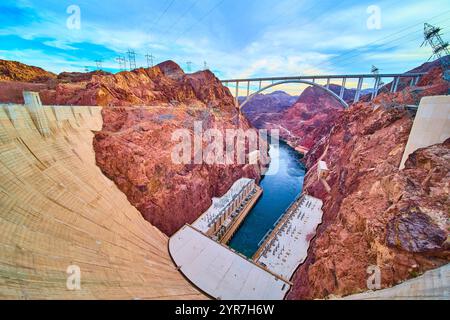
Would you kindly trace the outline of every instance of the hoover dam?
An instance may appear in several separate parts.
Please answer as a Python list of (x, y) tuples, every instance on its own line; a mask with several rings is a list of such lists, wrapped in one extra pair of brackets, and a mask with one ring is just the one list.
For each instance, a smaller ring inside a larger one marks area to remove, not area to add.
[[(102, 125), (101, 107), (46, 106), (37, 113), (20, 105), (9, 104), (0, 106), (1, 220), (0, 299), (204, 299), (203, 295), (188, 283), (176, 269), (168, 253), (168, 237), (147, 222), (118, 189), (113, 182), (104, 176), (96, 164), (92, 143), (93, 131), (100, 130)], [(68, 275), (67, 269), (72, 265), (80, 266), (82, 273), (81, 289), (72, 291), (67, 288)]]

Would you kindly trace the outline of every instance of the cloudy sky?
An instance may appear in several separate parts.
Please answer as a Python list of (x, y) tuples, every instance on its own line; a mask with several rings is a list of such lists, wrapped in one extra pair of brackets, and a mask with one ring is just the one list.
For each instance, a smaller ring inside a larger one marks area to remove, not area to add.
[[(42, 67), (53, 72), (70, 71), (83, 71), (86, 66), (91, 70), (96, 68), (95, 60), (103, 60), (102, 67), (106, 70), (114, 72), (118, 70), (117, 57), (123, 55), (130, 49), (135, 50), (137, 66), (146, 66), (146, 54), (153, 54), (155, 63), (170, 59), (175, 61), (188, 71), (187, 61), (192, 62), (190, 70), (195, 71), (203, 68), (204, 63), (221, 78), (260, 76), (274, 76), (322, 73), (353, 73), (370, 72), (371, 65), (376, 65), (383, 72), (403, 72), (426, 61), (431, 53), (430, 48), (420, 48), (423, 37), (423, 23), (427, 22), (443, 27), (443, 37), (448, 40), (450, 36), (450, 8), (447, 0), (420, 1), (416, 0), (402, 1), (320, 0), (157, 0), (102, 1), (26, 0), (0, 0), (0, 58), (15, 60)], [(77, 7), (81, 11), (78, 25)]]

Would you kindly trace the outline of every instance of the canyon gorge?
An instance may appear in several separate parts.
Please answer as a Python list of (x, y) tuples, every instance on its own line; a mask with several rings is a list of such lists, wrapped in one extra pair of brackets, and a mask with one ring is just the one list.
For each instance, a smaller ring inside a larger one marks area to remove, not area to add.
[[(427, 73), (415, 87), (402, 83), (399, 93), (389, 93), (389, 83), (375, 100), (363, 99), (346, 109), (324, 91), (314, 87), (307, 88), (298, 96), (290, 96), (282, 92), (259, 96), (240, 113), (229, 90), (208, 70), (186, 75), (175, 62), (168, 61), (151, 68), (144, 68), (112, 74), (101, 71), (86, 73), (62, 73), (57, 75), (19, 63), (0, 60), (0, 103), (23, 103), (22, 90), (39, 92), (43, 105), (101, 106), (102, 125), (97, 127), (90, 136), (95, 154), (95, 162), (105, 176), (109, 178), (148, 222), (163, 233), (162, 238), (171, 235), (187, 223), (191, 223), (210, 206), (212, 197), (221, 197), (238, 178), (247, 177), (259, 182), (264, 169), (262, 165), (218, 165), (174, 164), (171, 160), (171, 151), (177, 142), (171, 139), (172, 131), (183, 128), (193, 132), (194, 122), (201, 121), (204, 128), (248, 130), (252, 128), (279, 129), (281, 138), (305, 156), (302, 160), (308, 170), (304, 182), (304, 193), (323, 200), (324, 219), (311, 245), (307, 259), (294, 274), (288, 299), (321, 299), (366, 291), (367, 267), (376, 264), (381, 270), (383, 288), (389, 287), (450, 262), (448, 235), (450, 212), (450, 140), (416, 151), (409, 157), (403, 170), (398, 169), (413, 122), (413, 116), (405, 107), (412, 104), (417, 105), (422, 97), (446, 94), (450, 86), (442, 77), (443, 70), (438, 63), (430, 63), (416, 69)], [(152, 244), (163, 257), (161, 264), (169, 276), (171, 285), (180, 280), (179, 293), (197, 297), (197, 292), (186, 287), (186, 283), (171, 273), (166, 253), (152, 239)], [(317, 163), (320, 159), (325, 161), (330, 169), (328, 192), (317, 178)], [(348, 102), (352, 96), (351, 91), (344, 96)], [(341, 87), (335, 86), (331, 90), (339, 91)], [(268, 154), (259, 154), (264, 160)]]
[[(58, 78), (36, 84), (19, 82), (14, 86), (10, 83), (2, 89), (8, 91), (9, 96), (2, 94), (0, 101), (5, 99), (21, 102), (21, 92), (25, 87), (39, 92), (43, 103), (50, 105), (94, 105), (107, 106), (102, 110), (103, 120), (103, 129), (95, 133), (94, 144), (97, 163), (107, 177), (111, 178), (146, 219), (165, 233), (171, 235), (186, 223), (191, 223), (211, 205), (211, 197), (222, 196), (239, 177), (247, 177), (259, 180), (261, 169), (253, 165), (220, 165), (172, 164), (171, 153), (178, 141), (172, 141), (172, 133), (177, 129), (189, 129), (192, 133), (195, 121), (201, 121), (204, 128), (219, 128), (224, 134), (227, 129), (239, 129), (246, 130), (250, 128), (248, 121), (235, 109), (233, 97), (209, 70), (187, 76), (175, 62), (168, 61), (150, 69), (139, 69), (114, 75), (101, 72), (86, 74), (62, 73)], [(26, 74), (29, 69), (22, 69)], [(12, 96), (18, 97), (17, 101)]]

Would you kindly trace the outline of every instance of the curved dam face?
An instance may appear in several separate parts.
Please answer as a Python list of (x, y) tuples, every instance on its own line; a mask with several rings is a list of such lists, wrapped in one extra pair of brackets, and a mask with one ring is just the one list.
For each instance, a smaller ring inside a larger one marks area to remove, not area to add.
[(205, 297), (191, 286), (180, 274), (169, 257), (167, 237), (145, 220), (113, 183), (103, 175), (95, 163), (95, 156), (92, 145), (93, 134), (91, 130), (100, 130), (102, 125), (101, 108), (97, 107), (42, 106), (38, 109), (20, 105), (0, 105), (0, 299), (200, 299)]

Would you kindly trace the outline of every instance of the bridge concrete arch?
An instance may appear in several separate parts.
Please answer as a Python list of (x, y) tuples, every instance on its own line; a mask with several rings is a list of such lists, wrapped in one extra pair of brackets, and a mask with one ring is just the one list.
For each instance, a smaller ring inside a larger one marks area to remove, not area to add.
[[(349, 106), (340, 96), (336, 94), (328, 88), (314, 82), (306, 80), (284, 80), (286, 81), (281, 81), (274, 83), (271, 84), (265, 87), (260, 89), (256, 92), (248, 96), (246, 99), (239, 107), (241, 109), (255, 96), (268, 89), (277, 86), (284, 84), (297, 83), (310, 85), (319, 88), (329, 94), (337, 100), (345, 109), (349, 107)], [(236, 97), (236, 100), (238, 104), (238, 97)]]

